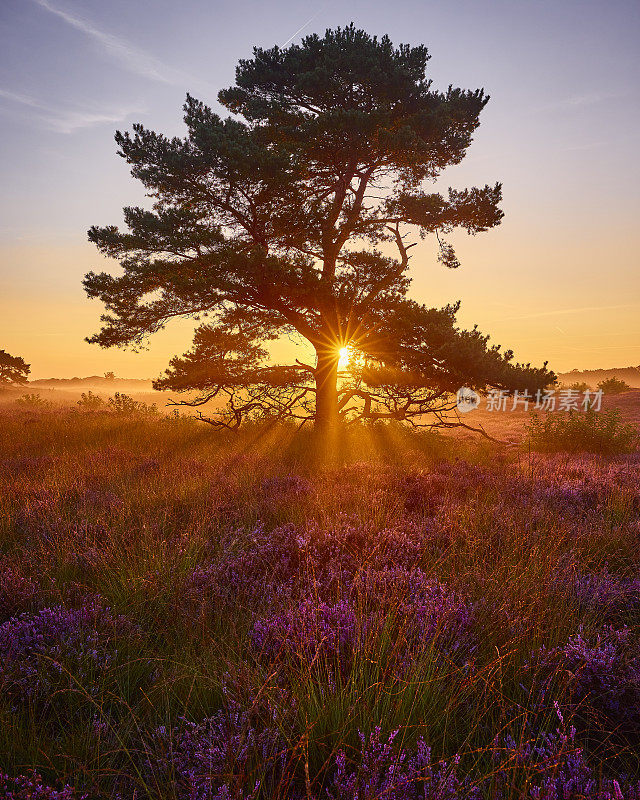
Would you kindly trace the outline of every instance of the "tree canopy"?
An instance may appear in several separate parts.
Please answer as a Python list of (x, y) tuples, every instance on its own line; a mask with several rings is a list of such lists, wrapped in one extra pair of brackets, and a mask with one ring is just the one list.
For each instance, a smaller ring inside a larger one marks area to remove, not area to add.
[[(135, 124), (132, 132), (116, 132), (119, 152), (153, 199), (152, 209), (125, 207), (125, 231), (113, 226), (90, 228), (89, 237), (103, 254), (120, 260), (122, 274), (88, 273), (84, 282), (87, 293), (106, 304), (101, 331), (87, 340), (103, 346), (143, 346), (149, 336), (177, 316), (200, 319), (191, 351), (173, 359), (155, 388), (199, 393), (189, 404), (219, 403), (209, 421), (234, 427), (250, 416), (288, 416), (329, 426), (342, 419), (394, 419), (437, 424), (451, 394), (461, 387), (537, 391), (555, 378), (547, 369), (514, 363), (512, 351), (502, 351), (477, 330), (463, 331), (455, 324), (459, 302), (436, 310), (409, 298), (410, 235), (436, 235), (441, 265), (457, 269), (458, 260), (445, 235), (457, 227), (475, 235), (501, 223), (501, 184), (438, 193), (426, 189), (446, 168), (462, 161), (489, 97), (482, 90), (434, 89), (425, 74), (429, 57), (425, 46), (393, 45), (387, 36), (379, 39), (351, 26), (308, 36), (289, 48), (254, 48), (253, 58), (239, 61), (234, 86), (219, 92), (218, 101), (234, 115), (222, 118), (203, 102), (187, 94), (183, 113), (188, 136), (170, 138)], [(272, 364), (268, 344), (285, 336), (308, 342), (313, 363)], [(340, 349), (350, 351), (349, 365), (340, 369)]]
[(10, 384), (14, 383), (19, 384), (25, 383), (30, 372), (30, 365), (25, 362), (23, 358), (11, 355), (4, 350), (0, 350), (0, 384)]

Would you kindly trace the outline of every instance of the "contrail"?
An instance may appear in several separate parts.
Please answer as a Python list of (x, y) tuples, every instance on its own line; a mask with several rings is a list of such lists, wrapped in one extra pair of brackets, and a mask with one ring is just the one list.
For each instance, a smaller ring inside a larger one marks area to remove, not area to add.
[(296, 38), (299, 33), (305, 28), (323, 11), (325, 7), (322, 7), (306, 22), (288, 39), (284, 43), (281, 47), (286, 47), (292, 40)]
[(196, 81), (189, 75), (167, 66), (157, 59), (123, 39), (99, 29), (87, 20), (72, 14), (56, 6), (49, 0), (33, 0), (39, 7), (56, 16), (70, 26), (83, 33), (96, 42), (113, 58), (123, 67), (134, 73), (155, 81), (162, 83), (181, 86), (188, 82), (193, 86)]

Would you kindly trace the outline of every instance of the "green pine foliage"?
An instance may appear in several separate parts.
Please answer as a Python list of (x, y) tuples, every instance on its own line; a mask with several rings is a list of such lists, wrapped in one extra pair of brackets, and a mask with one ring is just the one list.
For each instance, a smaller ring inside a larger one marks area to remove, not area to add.
[[(106, 305), (102, 329), (88, 340), (103, 347), (143, 345), (148, 337), (176, 317), (204, 319), (187, 354), (174, 358), (155, 388), (198, 394), (185, 403), (201, 406), (214, 399), (220, 410), (209, 422), (234, 428), (250, 417), (290, 418), (330, 426), (342, 420), (408, 420), (419, 425), (429, 413), (443, 411), (459, 386), (537, 391), (556, 377), (546, 369), (513, 362), (513, 353), (490, 343), (477, 329), (461, 330), (456, 323), (459, 302), (436, 310), (409, 298), (411, 238), (433, 235), (439, 244), (441, 264), (456, 269), (459, 260), (445, 236), (458, 227), (474, 235), (499, 225), (502, 218), (500, 183), (441, 193), (428, 192), (429, 183), (464, 158), (489, 98), (482, 89), (435, 89), (427, 73), (429, 55), (425, 46), (393, 45), (387, 36), (379, 38), (350, 26), (307, 37), (288, 48), (254, 49), (253, 57), (238, 63), (235, 85), (219, 93), (219, 102), (235, 116), (222, 118), (189, 94), (184, 107), (186, 138), (170, 138), (139, 125), (115, 135), (119, 151), (154, 202), (152, 209), (125, 207), (125, 228), (93, 226), (88, 236), (102, 254), (120, 260), (121, 275), (89, 272), (84, 281), (86, 292)], [(285, 336), (306, 342), (314, 363), (273, 364), (266, 345)], [(355, 357), (339, 376), (339, 351), (347, 346)], [(397, 255), (382, 255), (391, 245)]]

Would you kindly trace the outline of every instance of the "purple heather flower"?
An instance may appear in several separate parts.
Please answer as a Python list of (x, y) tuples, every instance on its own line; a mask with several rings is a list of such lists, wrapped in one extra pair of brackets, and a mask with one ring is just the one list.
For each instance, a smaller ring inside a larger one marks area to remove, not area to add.
[(248, 800), (255, 797), (262, 783), (268, 785), (271, 776), (280, 776), (286, 764), (287, 754), (285, 745), (278, 731), (267, 727), (256, 728), (256, 720), (247, 712), (232, 710), (228, 713), (222, 711), (197, 723), (184, 721), (169, 732), (164, 726), (156, 729), (148, 748), (146, 770), (154, 775), (154, 781), (176, 779), (179, 800)]
[(571, 637), (564, 646), (548, 650), (543, 648), (539, 654), (541, 666), (548, 671), (552, 678), (559, 670), (570, 677), (570, 702), (576, 706), (585, 703), (605, 715), (614, 729), (637, 731), (640, 724), (640, 645), (630, 629), (625, 627), (618, 630), (608, 626), (595, 637), (586, 637), (582, 631)]
[(298, 497), (302, 497), (313, 493), (313, 486), (310, 481), (297, 475), (291, 474), (289, 475), (275, 476), (262, 480), (262, 489), (263, 493), (267, 499)]
[[(92, 600), (79, 609), (67, 609), (61, 606), (45, 608), (35, 613), (25, 613), (10, 619), (0, 626), (0, 685), (17, 698), (36, 697), (46, 700), (63, 683), (74, 685), (73, 678), (81, 681), (89, 691), (95, 689), (96, 678), (106, 672), (113, 662), (116, 652), (109, 645), (116, 626), (123, 627), (126, 622)], [(74, 675), (67, 678), (67, 669), (71, 670)]]
[(42, 778), (36, 771), (26, 775), (12, 777), (0, 772), (0, 796), (6, 800), (86, 800), (87, 794), (78, 795), (71, 786), (65, 785), (60, 791), (42, 782)]

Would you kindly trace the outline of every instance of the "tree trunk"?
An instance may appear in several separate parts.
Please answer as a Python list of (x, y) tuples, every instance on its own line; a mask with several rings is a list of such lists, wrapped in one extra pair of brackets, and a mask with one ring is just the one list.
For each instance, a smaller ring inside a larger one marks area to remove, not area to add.
[(317, 356), (316, 379), (316, 404), (315, 425), (316, 429), (327, 430), (337, 427), (338, 423), (338, 406), (337, 379), (339, 354), (335, 348), (328, 349), (316, 349)]

